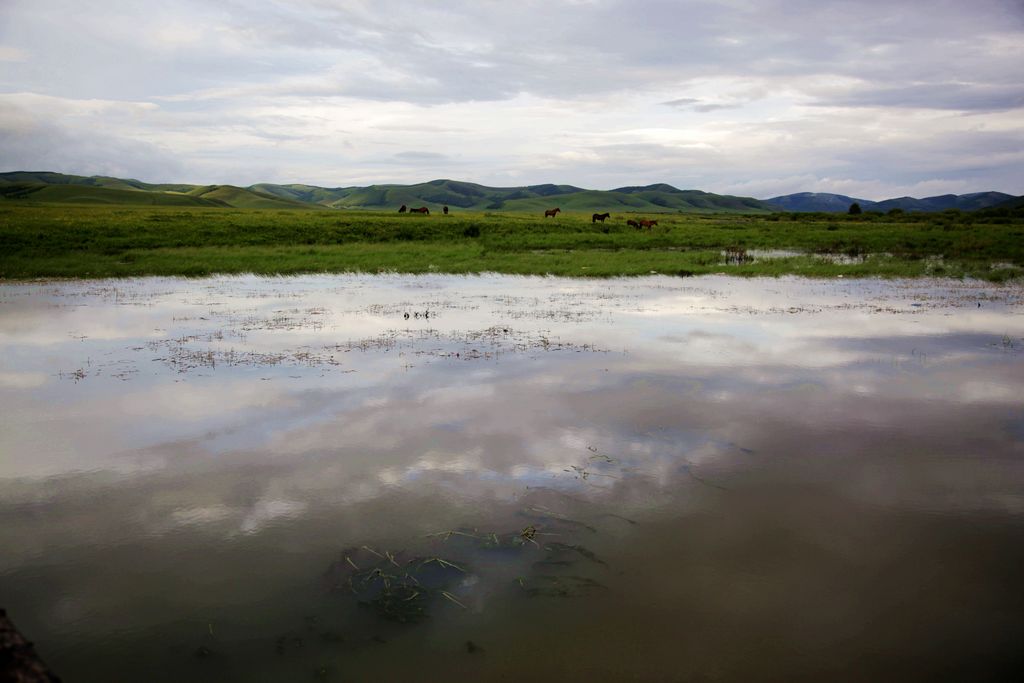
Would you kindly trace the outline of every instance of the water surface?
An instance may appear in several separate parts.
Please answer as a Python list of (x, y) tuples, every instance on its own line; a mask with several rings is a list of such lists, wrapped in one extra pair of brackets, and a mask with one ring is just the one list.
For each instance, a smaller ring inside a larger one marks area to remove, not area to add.
[(1021, 673), (1024, 634), (1024, 411), (1024, 288), (967, 282), (695, 278), (581, 280), (496, 276), (326, 276), (287, 278), (158, 279), (3, 284), (0, 294), (0, 602), (66, 681), (487, 680), (993, 680)]

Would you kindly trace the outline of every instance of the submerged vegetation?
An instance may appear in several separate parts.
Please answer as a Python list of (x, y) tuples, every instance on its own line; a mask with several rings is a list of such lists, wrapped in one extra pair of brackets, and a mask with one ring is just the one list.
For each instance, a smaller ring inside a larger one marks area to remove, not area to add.
[(488, 593), (503, 589), (525, 597), (583, 597), (605, 588), (602, 582), (587, 573), (607, 570), (607, 563), (585, 545), (552, 540), (559, 537), (569, 541), (583, 529), (596, 534), (598, 528), (554, 512), (542, 515), (525, 510), (536, 522), (520, 529), (501, 532), (470, 528), (455, 529), (432, 533), (425, 536), (438, 554), (407, 556), (402, 552), (393, 552), (364, 545), (343, 550), (338, 559), (330, 564), (324, 576), (329, 592), (353, 597), (359, 605), (385, 621), (415, 623), (428, 618), (441, 604), (468, 609), (467, 602), (477, 601), (483, 583)]
[[(590, 213), (563, 213), (552, 219), (538, 214), (467, 212), (428, 216), (362, 211), (116, 206), (52, 206), (0, 204), (0, 278), (168, 275), (201, 276), (217, 273), (289, 274), (311, 272), (504, 273), (602, 277), (656, 273), (686, 275), (724, 272), (739, 275), (875, 276), (900, 277), (928, 275), (1003, 280), (1024, 275), (1024, 209), (991, 209), (972, 212), (915, 213), (905, 212), (847, 214), (779, 213), (767, 215), (661, 213), (657, 214), (614, 214), (605, 222), (594, 222)], [(626, 222), (646, 218), (658, 219), (654, 228), (637, 230)]]

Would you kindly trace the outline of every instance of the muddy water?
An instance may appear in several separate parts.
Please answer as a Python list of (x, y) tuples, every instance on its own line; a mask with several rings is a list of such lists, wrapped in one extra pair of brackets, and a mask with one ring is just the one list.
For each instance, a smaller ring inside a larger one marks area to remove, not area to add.
[(1024, 289), (968, 283), (643, 278), (605, 281), (502, 277), (352, 277), (161, 279), (0, 285), (0, 602), (65, 681), (518, 680), (1005, 680), (1021, 673), (1024, 632)]

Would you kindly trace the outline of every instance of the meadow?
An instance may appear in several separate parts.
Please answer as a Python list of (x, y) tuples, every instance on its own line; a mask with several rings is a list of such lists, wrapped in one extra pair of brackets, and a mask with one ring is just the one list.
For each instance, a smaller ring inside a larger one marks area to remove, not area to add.
[[(821, 277), (865, 277), (966, 276), (998, 281), (1024, 276), (1024, 211), (995, 209), (972, 212), (829, 214), (614, 214), (604, 223), (592, 221), (590, 212), (563, 213), (554, 218), (516, 212), (462, 212), (425, 216), (376, 211), (263, 209), (156, 206), (52, 206), (14, 203), (0, 206), (0, 279), (118, 277), (150, 275), (203, 276), (218, 273), (290, 274), (316, 272), (497, 273), (600, 277), (657, 273), (675, 275), (726, 273), (743, 276), (792, 274)], [(656, 219), (659, 225), (639, 232), (625, 222), (642, 218)]]

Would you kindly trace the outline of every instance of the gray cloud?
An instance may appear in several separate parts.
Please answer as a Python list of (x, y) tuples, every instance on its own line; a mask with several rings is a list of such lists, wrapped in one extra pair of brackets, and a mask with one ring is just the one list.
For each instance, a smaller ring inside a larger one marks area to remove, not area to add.
[(1005, 85), (949, 83), (938, 82), (897, 87), (867, 87), (854, 89), (833, 97), (824, 97), (816, 103), (824, 106), (845, 107), (886, 107), (957, 110), (962, 111), (1001, 111), (1024, 108), (1024, 84)]
[(694, 111), (705, 113), (719, 110), (736, 108), (743, 105), (736, 103), (714, 103), (708, 102), (695, 98), (681, 98), (673, 100), (660, 103), (663, 105), (680, 109), (690, 109)]
[[(870, 75), (873, 80), (893, 83), (941, 77), (1011, 78), (1010, 61), (998, 59), (986, 41), (1022, 27), (1012, 2), (980, 1), (967, 12), (957, 3), (938, 3), (923, 14), (914, 3), (772, 3), (642, 2), (446, 3), (444, 9), (401, 0), (388, 0), (371, 5), (311, 0), (289, 4), (241, 3), (214, 6), (185, 0), (152, 11), (124, 1), (106, 3), (102, 9), (56, 0), (40, 3), (15, 0), (8, 9), (3, 39), (31, 52), (32, 58), (13, 83), (43, 85), (42, 73), (51, 74), (51, 87), (71, 96), (154, 96), (249, 86), (272, 95), (285, 91), (298, 96), (339, 95), (420, 102), (504, 99), (521, 92), (555, 96), (647, 88), (667, 80), (682, 81), (716, 75), (788, 76), (809, 74)], [(58, 16), (76, 31), (53, 31)], [(91, 58), (79, 67), (71, 56), (86, 53)], [(993, 58), (1004, 63), (986, 75)]]
[[(57, 164), (72, 169), (128, 165), (150, 178), (223, 173), (210, 181), (237, 182), (258, 170), (272, 174), (255, 180), (343, 181), (416, 179), (426, 169), (445, 175), (473, 172), (474, 178), (619, 186), (647, 179), (712, 189), (789, 178), (844, 178), (909, 183), (970, 177), (985, 188), (1019, 193), (1019, 174), (1008, 169), (1023, 129), (1024, 87), (1018, 72), (1024, 56), (1024, 8), (1015, 0), (979, 0), (971, 4), (939, 0), (923, 11), (917, 2), (640, 0), (486, 2), (458, 0), (440, 6), (403, 0), (208, 3), (176, 0), (155, 7), (119, 0), (92, 6), (66, 0), (8, 0), (0, 11), (0, 58), (20, 60), (0, 75), (0, 96), (17, 97), (19, 113), (0, 109), (5, 168)], [(17, 121), (26, 116), (53, 126), (46, 136), (24, 132)], [(987, 161), (970, 150), (988, 149), (993, 135), (1008, 146)], [(102, 110), (81, 104), (97, 101), (125, 103)], [(952, 136), (966, 158), (944, 152)]]
[(121, 177), (151, 177), (154, 168), (164, 169), (169, 176), (188, 173), (186, 166), (169, 150), (143, 140), (134, 140), (98, 131), (37, 117), (33, 109), (20, 106), (7, 101), (0, 94), (0, 147), (3, 151), (3, 170), (48, 170), (73, 174), (106, 175)]
[(395, 154), (394, 157), (400, 159), (418, 161), (438, 161), (447, 159), (449, 157), (444, 154), (432, 152), (412, 151), (406, 151)]

